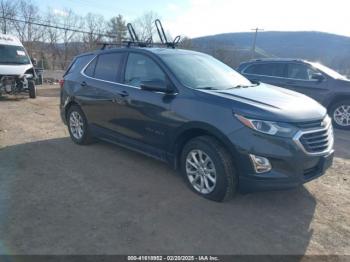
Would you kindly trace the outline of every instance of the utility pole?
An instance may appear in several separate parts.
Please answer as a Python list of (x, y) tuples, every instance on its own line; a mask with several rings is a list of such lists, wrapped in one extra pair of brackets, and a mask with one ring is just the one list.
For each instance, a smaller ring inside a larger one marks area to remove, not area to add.
[(264, 31), (264, 29), (261, 29), (257, 27), (258, 28), (252, 29), (250, 30), (255, 31), (254, 36), (253, 45), (251, 51), (251, 59), (254, 59), (255, 55), (256, 43), (257, 39), (257, 35), (259, 31)]

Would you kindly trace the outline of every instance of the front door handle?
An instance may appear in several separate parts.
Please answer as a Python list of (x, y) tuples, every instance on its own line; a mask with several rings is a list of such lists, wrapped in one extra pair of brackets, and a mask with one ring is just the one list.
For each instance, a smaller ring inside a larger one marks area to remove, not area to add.
[(116, 97), (112, 99), (112, 102), (120, 104), (126, 103), (125, 102), (128, 100), (126, 99), (129, 95), (130, 94), (126, 91), (121, 91), (123, 92), (118, 93)]
[(84, 81), (81, 83), (81, 87), (86, 87), (87, 85), (88, 84)]

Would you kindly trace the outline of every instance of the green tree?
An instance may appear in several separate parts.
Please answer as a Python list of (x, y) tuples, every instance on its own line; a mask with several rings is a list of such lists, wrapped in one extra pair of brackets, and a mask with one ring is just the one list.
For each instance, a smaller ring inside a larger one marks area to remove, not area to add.
[(108, 24), (108, 34), (113, 38), (116, 43), (120, 44), (123, 42), (122, 41), (126, 40), (127, 30), (127, 28), (125, 20), (124, 21), (123, 16), (119, 14), (118, 16), (111, 18)]

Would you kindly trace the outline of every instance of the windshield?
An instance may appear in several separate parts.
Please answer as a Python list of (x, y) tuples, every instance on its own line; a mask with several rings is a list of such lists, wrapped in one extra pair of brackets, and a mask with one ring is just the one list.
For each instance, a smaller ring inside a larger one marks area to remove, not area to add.
[(196, 89), (226, 89), (243, 86), (249, 86), (253, 84), (250, 81), (223, 63), (210, 56), (201, 54), (162, 54), (160, 56), (163, 60), (176, 75), (182, 84), (188, 87)]
[(0, 45), (0, 64), (27, 64), (31, 63), (26, 53), (24, 48), (20, 46), (6, 45)]
[(319, 63), (310, 63), (312, 66), (323, 72), (329, 76), (335, 79), (341, 79), (345, 80), (347, 78), (343, 76), (337, 72), (332, 69), (325, 66)]

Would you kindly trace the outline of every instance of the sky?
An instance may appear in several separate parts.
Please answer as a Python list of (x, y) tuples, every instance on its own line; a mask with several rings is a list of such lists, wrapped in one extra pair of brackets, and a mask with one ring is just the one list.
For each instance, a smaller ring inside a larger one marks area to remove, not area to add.
[(56, 15), (63, 15), (64, 8), (70, 8), (76, 13), (83, 16), (90, 12), (103, 15), (107, 19), (122, 13), (127, 22), (131, 22), (136, 18), (146, 12), (153, 11), (159, 15), (165, 28), (174, 36), (181, 34), (192, 38), (201, 36), (233, 32), (248, 32), (252, 29), (258, 27), (268, 31), (319, 31), (348, 36), (350, 37), (350, 0), (344, 0), (240, 0), (142, 0), (61, 0), (57, 1), (39, 0), (33, 0), (44, 10), (51, 8), (56, 11)]

